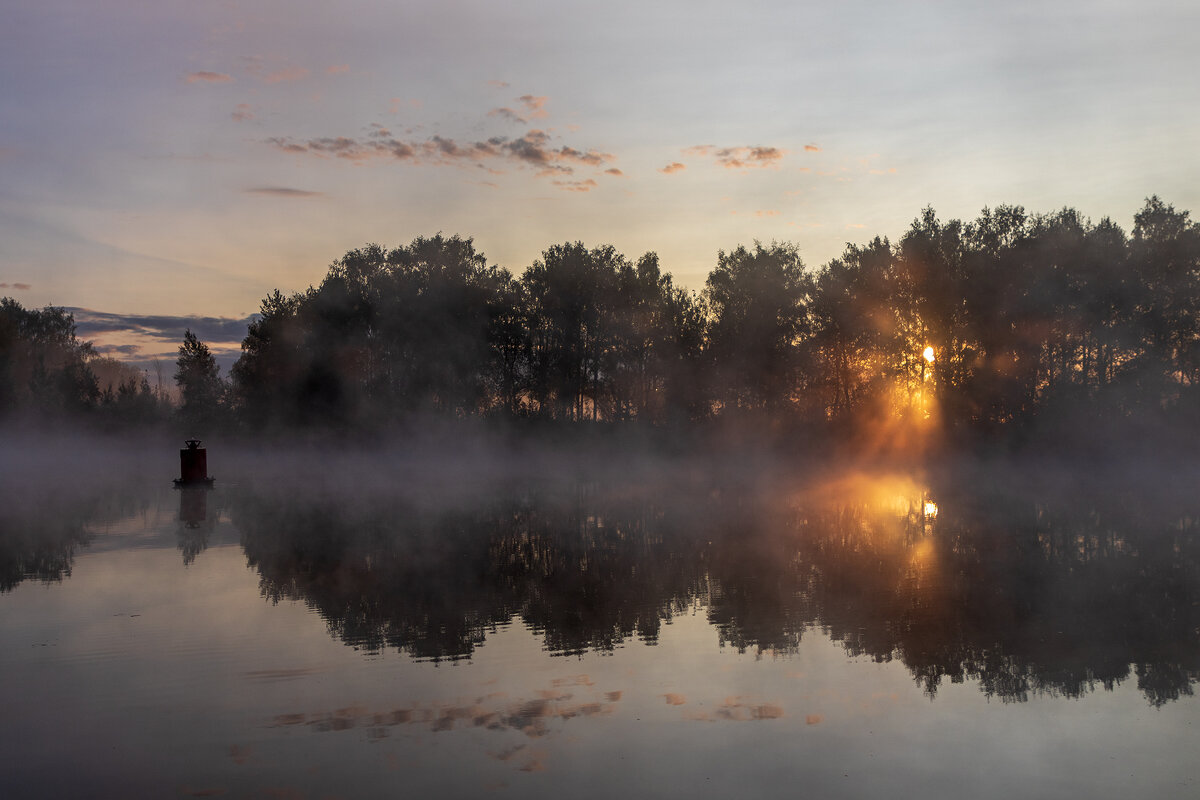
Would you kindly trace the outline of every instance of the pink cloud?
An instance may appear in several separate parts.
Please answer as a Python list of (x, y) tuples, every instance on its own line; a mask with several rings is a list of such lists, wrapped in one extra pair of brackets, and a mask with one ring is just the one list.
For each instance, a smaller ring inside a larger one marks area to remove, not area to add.
[(658, 170), (658, 171), (665, 174), (672, 174), (686, 169), (686, 165), (679, 162), (673, 162)]
[(11, 284), (7, 283), (0, 283), (0, 289), (4, 289), (11, 288), (17, 290), (29, 290), (32, 286), (26, 283), (16, 282)]
[(534, 96), (526, 94), (516, 99), (525, 106), (529, 118), (536, 119), (547, 118), (548, 112), (544, 109), (548, 99), (546, 96)]
[(683, 150), (684, 154), (696, 157), (713, 158), (717, 163), (726, 168), (744, 170), (754, 168), (776, 168), (788, 151), (776, 147), (760, 146), (746, 146), (718, 148), (712, 145), (697, 145)]
[(506, 88), (510, 86), (509, 82), (500, 80), (491, 79), (486, 82), (488, 86), (495, 88)]
[(265, 82), (271, 84), (301, 80), (309, 75), (309, 70), (305, 68), (297, 66), (293, 66), (268, 74), (264, 79)]
[(341, 64), (339, 65), (332, 65), (326, 68), (326, 72), (331, 75), (344, 74), (349, 73), (350, 69), (349, 64)]
[(402, 106), (406, 104), (413, 108), (420, 109), (423, 105), (423, 101), (416, 99), (405, 100), (402, 98), (394, 97), (390, 99), (389, 113), (394, 114), (398, 114)]
[(227, 74), (208, 71), (200, 71), (189, 73), (186, 77), (187, 83), (225, 83), (234, 81), (233, 77)]
[[(518, 138), (497, 136), (481, 141), (460, 141), (436, 135), (422, 141), (399, 138), (386, 128), (375, 123), (364, 137), (323, 137), (300, 141), (285, 137), (275, 137), (265, 140), (272, 147), (285, 153), (339, 158), (357, 163), (379, 160), (395, 160), (418, 164), (476, 166), (494, 173), (501, 172), (495, 167), (505, 162), (536, 169), (536, 176), (549, 176), (565, 179), (580, 168), (607, 169), (607, 174), (614, 174), (610, 163), (616, 156), (593, 149), (582, 150), (568, 145), (555, 146), (551, 135), (544, 130), (531, 129)], [(595, 182), (565, 180), (560, 185), (573, 191), (586, 191), (594, 186)]]
[(244, 103), (237, 105), (231, 114), (231, 118), (237, 122), (245, 121), (254, 119), (254, 115), (251, 105)]
[(614, 168), (609, 168), (604, 171), (606, 175), (607, 174), (612, 175), (618, 177), (624, 177), (624, 173), (621, 169), (613, 167)]
[(292, 198), (304, 198), (319, 197), (325, 194), (320, 192), (284, 187), (264, 186), (266, 187), (256, 187), (245, 189), (244, 192), (250, 194), (279, 197)]
[(683, 705), (687, 703), (687, 699), (684, 695), (673, 693), (668, 693), (663, 696), (668, 705)]
[(807, 144), (803, 147), (805, 152), (820, 152), (821, 148), (813, 144)]
[(578, 192), (586, 192), (597, 186), (597, 182), (592, 179), (587, 179), (583, 180), (556, 180), (551, 183), (567, 191)]
[(490, 110), (487, 115), (490, 117), (497, 117), (512, 122), (522, 124), (526, 124), (526, 119), (522, 117), (512, 109), (507, 107), (501, 107)]
[(755, 211), (755, 217), (774, 217), (779, 215), (781, 211), (775, 210), (759, 210)]

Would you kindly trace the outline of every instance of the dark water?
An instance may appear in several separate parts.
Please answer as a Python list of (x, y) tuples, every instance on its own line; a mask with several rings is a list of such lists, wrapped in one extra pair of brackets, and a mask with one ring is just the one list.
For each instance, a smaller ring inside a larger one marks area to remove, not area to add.
[(38, 479), (10, 481), (0, 519), (0, 673), (3, 677), (3, 797), (135, 797), (658, 796), (865, 797), (901, 793), (937, 797), (1195, 797), (1200, 654), (1200, 500), (1186, 471), (1083, 480), (1076, 472), (959, 466), (930, 475), (766, 468), (710, 470), (667, 465), (602, 471), (550, 470), (514, 477), (501, 470), (352, 470), (343, 464), (319, 466), (300, 481), (233, 473), (213, 490), (172, 491), (159, 476), (119, 477), (75, 487)]

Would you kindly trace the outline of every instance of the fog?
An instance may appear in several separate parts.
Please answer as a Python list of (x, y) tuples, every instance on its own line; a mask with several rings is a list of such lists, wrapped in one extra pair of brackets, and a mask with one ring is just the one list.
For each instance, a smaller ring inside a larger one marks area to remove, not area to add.
[(632, 640), (654, 642), (663, 624), (686, 608), (703, 607), (719, 642), (739, 650), (787, 656), (816, 625), (854, 654), (903, 662), (932, 697), (945, 681), (971, 680), (1003, 699), (1019, 701), (1042, 692), (1077, 696), (1133, 679), (1154, 706), (1191, 693), (1200, 671), (1200, 540), (1196, 465), (1139, 459), (1093, 466), (1009, 457), (933, 459), (881, 469), (877, 463), (739, 445), (665, 455), (657, 442), (522, 442), (430, 429), (401, 438), (353, 445), (319, 439), (247, 445), (218, 437), (205, 442), (214, 487), (168, 492), (180, 468), (178, 440), (7, 430), (0, 447), (1, 559), (8, 589), (25, 580), (62, 581), (105, 525), (165, 502), (179, 506), (176, 545), (185, 565), (203, 559), (214, 521), (229, 520), (266, 601), (301, 600), (321, 614), (334, 638), (367, 651), (397, 650), (417, 659), (462, 659), (487, 642), (490, 630), (518, 616), (556, 653), (606, 651)]

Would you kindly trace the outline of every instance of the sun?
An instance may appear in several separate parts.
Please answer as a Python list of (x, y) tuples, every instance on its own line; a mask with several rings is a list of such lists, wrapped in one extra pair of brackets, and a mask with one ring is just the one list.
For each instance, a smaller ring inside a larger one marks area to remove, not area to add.
[(932, 346), (927, 346), (923, 352), (923, 356), (926, 361), (931, 364), (935, 362), (935, 354), (934, 350)]

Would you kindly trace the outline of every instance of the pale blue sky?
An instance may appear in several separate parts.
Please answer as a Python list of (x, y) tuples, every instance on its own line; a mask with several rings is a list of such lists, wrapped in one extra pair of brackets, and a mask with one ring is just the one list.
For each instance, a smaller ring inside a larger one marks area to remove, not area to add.
[(345, 251), (371, 241), (391, 246), (440, 231), (471, 236), (491, 260), (519, 274), (546, 246), (567, 240), (612, 244), (631, 257), (653, 249), (680, 283), (699, 289), (721, 250), (757, 239), (795, 241), (812, 269), (838, 255), (847, 241), (900, 233), (927, 203), (943, 217), (974, 217), (982, 207), (1012, 202), (1040, 212), (1068, 205), (1126, 226), (1150, 193), (1187, 210), (1200, 206), (1196, 149), (1200, 139), (1200, 6), (1194, 3), (793, 3), (295, 2), (194, 3), (169, 0), (10, 0), (0, 12), (0, 289), (30, 307), (51, 303), (117, 314), (245, 317), (270, 289), (303, 290)]

